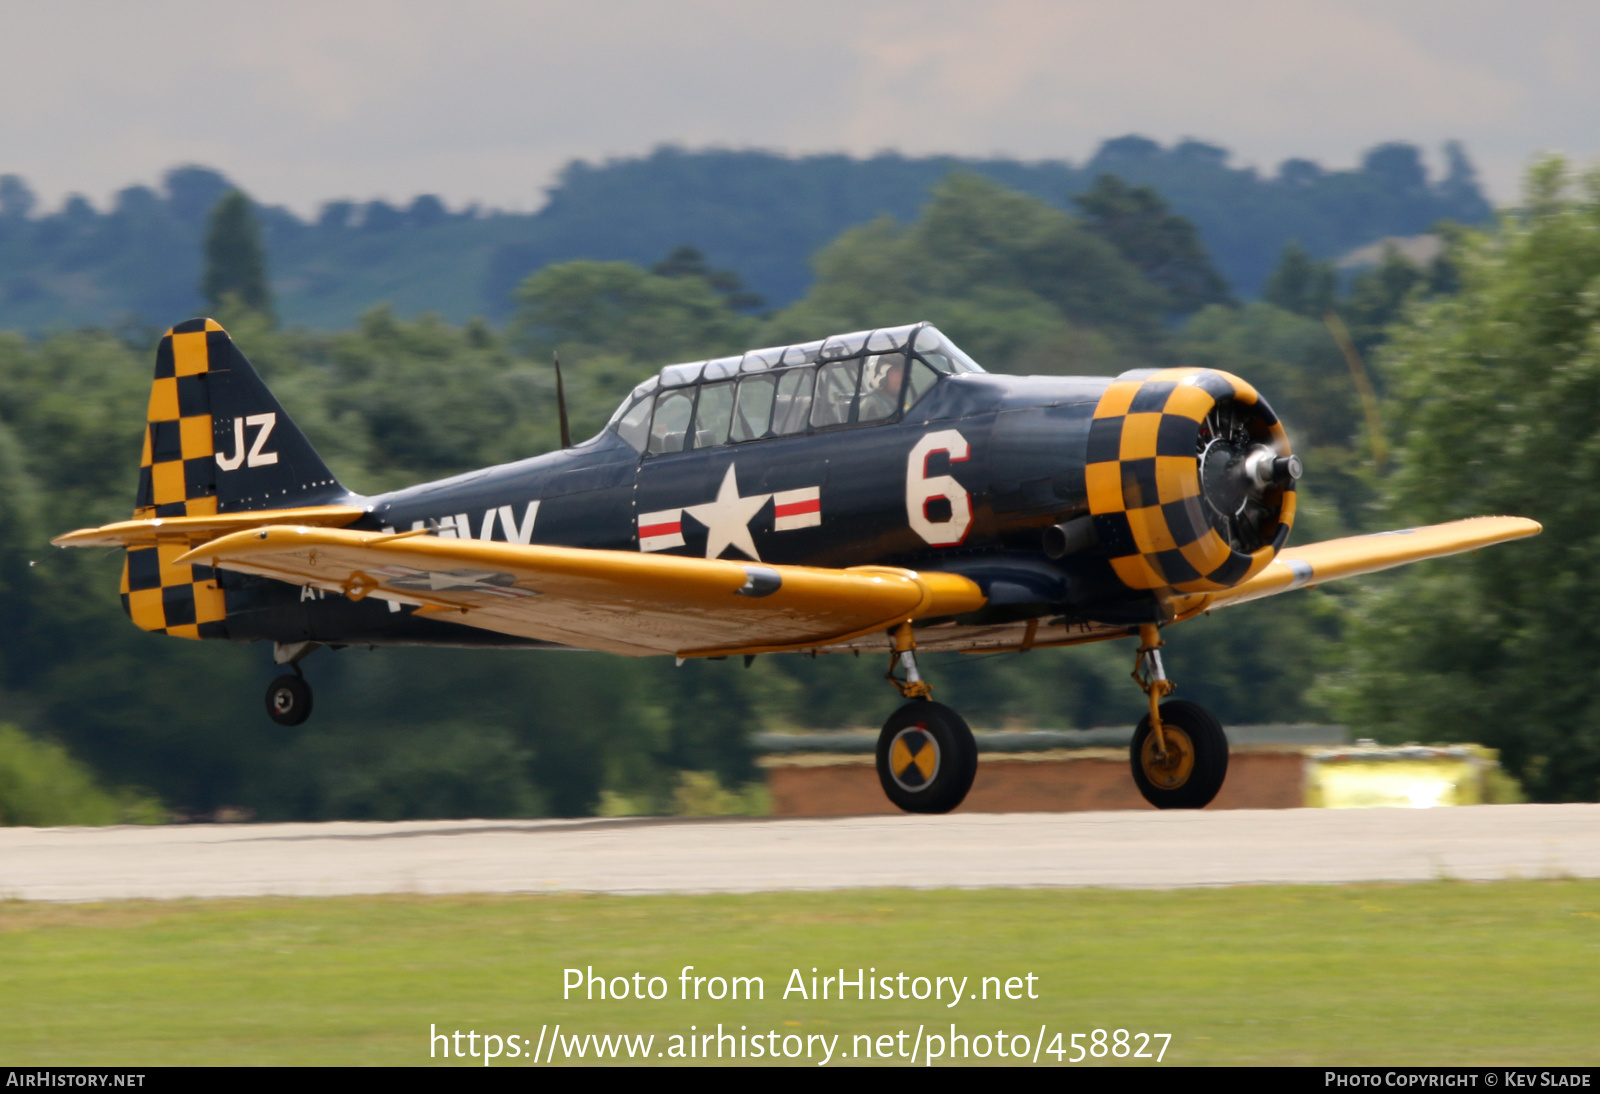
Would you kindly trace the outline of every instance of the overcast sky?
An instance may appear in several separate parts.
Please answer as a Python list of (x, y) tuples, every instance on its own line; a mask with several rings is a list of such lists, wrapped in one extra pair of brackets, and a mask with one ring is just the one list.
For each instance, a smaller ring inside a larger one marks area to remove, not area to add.
[(1550, 148), (1584, 161), (1600, 160), (1600, 3), (1595, 0), (799, 0), (544, 0), (315, 0), (0, 1), (0, 171), (23, 174), (50, 205), (76, 190), (102, 205), (113, 191), (187, 161), (221, 168), (260, 199), (309, 211), (330, 197), (407, 199), (420, 192), (507, 208), (535, 209), (556, 170), (569, 159), (643, 154), (658, 144), (820, 151), (986, 154), (1082, 160), (1105, 138), (1135, 132), (1166, 142), (1192, 136), (1231, 148), (1237, 161), (1269, 169), (1291, 155), (1345, 167), (1380, 140), (1465, 141), (1496, 201), (1512, 200), (1529, 156)]

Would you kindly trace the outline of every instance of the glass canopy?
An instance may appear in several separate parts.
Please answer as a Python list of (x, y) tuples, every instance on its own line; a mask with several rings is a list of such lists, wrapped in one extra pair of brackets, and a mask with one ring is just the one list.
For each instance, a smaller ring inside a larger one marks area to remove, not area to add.
[(670, 365), (636, 387), (612, 417), (615, 422), (629, 406), (659, 388), (671, 388), (789, 366), (844, 359), (869, 353), (913, 352), (943, 374), (982, 373), (983, 369), (939, 330), (926, 322), (899, 327), (855, 332), (808, 343), (752, 350), (738, 356)]

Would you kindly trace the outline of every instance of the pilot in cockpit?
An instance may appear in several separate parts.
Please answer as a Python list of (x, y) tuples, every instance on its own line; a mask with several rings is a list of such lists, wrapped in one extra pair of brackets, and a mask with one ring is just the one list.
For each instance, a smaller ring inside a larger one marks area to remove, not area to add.
[(894, 414), (899, 408), (904, 378), (906, 357), (902, 354), (886, 354), (866, 358), (861, 381), (857, 420), (861, 422), (880, 420)]

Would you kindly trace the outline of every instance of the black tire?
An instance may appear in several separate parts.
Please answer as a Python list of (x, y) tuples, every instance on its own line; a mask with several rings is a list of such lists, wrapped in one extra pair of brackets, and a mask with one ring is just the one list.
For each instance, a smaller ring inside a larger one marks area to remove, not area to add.
[(313, 701), (310, 686), (297, 675), (282, 675), (269, 684), (265, 697), (265, 703), (268, 716), (276, 723), (283, 726), (294, 726), (302, 724), (311, 714)]
[(883, 788), (891, 802), (906, 812), (930, 814), (947, 813), (961, 804), (972, 784), (977, 768), (977, 749), (972, 733), (960, 714), (941, 704), (928, 700), (912, 700), (893, 712), (881, 731), (876, 750), (877, 768)]
[(1138, 724), (1131, 743), (1130, 756), (1133, 777), (1141, 793), (1152, 805), (1162, 809), (1199, 809), (1210, 803), (1223, 785), (1227, 771), (1229, 752), (1227, 738), (1218, 720), (1207, 710), (1191, 702), (1175, 699), (1159, 706), (1169, 756), (1163, 763), (1154, 756), (1156, 744), (1148, 715)]

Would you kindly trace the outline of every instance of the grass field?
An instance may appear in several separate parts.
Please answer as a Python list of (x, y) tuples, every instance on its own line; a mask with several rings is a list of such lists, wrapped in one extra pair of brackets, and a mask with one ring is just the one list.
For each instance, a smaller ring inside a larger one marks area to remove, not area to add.
[[(833, 1062), (850, 1063), (856, 1036), (913, 1033), (996, 1034), (1047, 1035), (1038, 1062), (1054, 1064), (1050, 1038), (1101, 1029), (1172, 1034), (1164, 1062), (1332, 1064), (1594, 1064), (1600, 1056), (1600, 881), (1552, 881), (1153, 891), (889, 891), (693, 897), (396, 897), (58, 905), (0, 902), (0, 1062), (9, 1065), (302, 1064), (429, 1063), (429, 1026), (538, 1040), (541, 1032), (655, 1034), (649, 1056), (670, 1050), (669, 1036), (723, 1026), (781, 1048), (785, 1036), (838, 1035)], [(985, 977), (1036, 976), (1033, 999), (975, 1000), (887, 1000), (782, 998), (793, 969), (836, 975), (840, 966), (889, 974), (966, 977), (972, 995)], [(562, 1000), (563, 968), (591, 966), (607, 976), (660, 975), (669, 991), (662, 1001)], [(764, 1000), (680, 1001), (683, 965), (703, 976), (762, 976)], [(526, 1055), (496, 1064), (529, 1066)]]

